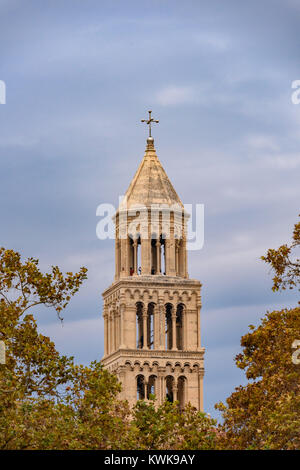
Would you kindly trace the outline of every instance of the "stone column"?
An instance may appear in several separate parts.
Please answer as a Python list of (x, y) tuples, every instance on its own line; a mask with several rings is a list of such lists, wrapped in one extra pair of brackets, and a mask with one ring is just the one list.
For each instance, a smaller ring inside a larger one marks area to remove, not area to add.
[(186, 322), (186, 307), (184, 307), (182, 311), (182, 350), (186, 350), (186, 333), (187, 329)]
[(184, 278), (188, 278), (187, 261), (187, 257), (186, 242), (186, 238), (184, 237), (182, 241), (182, 249), (183, 267), (183, 272)]
[(200, 304), (197, 308), (197, 350), (200, 350), (201, 348), (201, 332), (200, 317), (200, 313), (201, 307)]
[(124, 310), (123, 320), (122, 325), (124, 332), (123, 330), (123, 335), (124, 347), (130, 349), (136, 349), (136, 307), (132, 305), (133, 306), (127, 306)]
[(173, 402), (177, 401), (178, 399), (178, 382), (176, 378), (174, 376), (173, 385)]
[(159, 349), (161, 350), (165, 350), (165, 309), (162, 299), (159, 303), (159, 334)]
[(142, 238), (141, 241), (141, 264), (142, 272), (141, 274), (145, 275), (149, 275), (151, 274), (150, 257), (151, 250), (150, 249), (151, 247), (149, 238)]
[(110, 311), (109, 316), (109, 354), (112, 353), (113, 349), (112, 348), (112, 314)]
[(120, 314), (119, 307), (116, 312), (116, 342), (115, 346), (116, 350), (118, 350), (120, 345)]
[(112, 352), (116, 351), (115, 350), (115, 312), (113, 309), (112, 314), (111, 328), (112, 332), (111, 330), (112, 340)]
[(108, 343), (107, 339), (108, 325), (107, 312), (105, 311), (104, 315), (103, 313), (104, 323), (104, 355), (105, 357), (108, 353)]
[(159, 306), (157, 305), (155, 305), (153, 314), (154, 316), (154, 349), (156, 350), (160, 349), (160, 317)]
[(203, 382), (204, 372), (204, 368), (200, 370), (199, 375), (199, 384), (198, 388), (199, 392), (199, 410), (202, 411), (203, 411)]
[(120, 274), (119, 257), (120, 244), (119, 237), (119, 233), (117, 229), (116, 231), (115, 248), (115, 280), (117, 280), (118, 279)]
[(164, 375), (164, 369), (163, 367), (159, 367), (158, 371), (158, 379), (157, 377), (158, 385), (158, 397), (157, 395), (158, 403), (159, 405), (163, 404), (163, 403), (165, 400), (165, 385), (164, 380), (165, 382)]
[(147, 330), (147, 311), (145, 306), (143, 309), (143, 349), (148, 349), (148, 345)]
[(129, 273), (127, 270), (128, 263), (127, 256), (127, 246), (128, 242), (127, 238), (122, 238), (120, 241), (120, 256), (121, 264), (119, 268), (120, 273), (120, 277), (125, 277), (129, 275)]
[(125, 349), (124, 338), (124, 314), (125, 306), (122, 304), (120, 307), (120, 343), (119, 348), (121, 349)]
[(175, 253), (176, 259), (175, 263), (176, 275), (177, 277), (180, 273), (179, 266), (179, 249), (178, 242), (176, 239), (175, 246)]

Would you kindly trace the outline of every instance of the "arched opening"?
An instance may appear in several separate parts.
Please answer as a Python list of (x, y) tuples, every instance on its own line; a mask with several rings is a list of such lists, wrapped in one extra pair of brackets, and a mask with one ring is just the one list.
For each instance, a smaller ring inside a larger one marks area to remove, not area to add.
[(160, 237), (161, 251), (161, 274), (166, 275), (166, 242), (165, 244), (166, 238), (164, 234), (163, 233)]
[(174, 391), (173, 393), (174, 387), (174, 378), (171, 376), (167, 376), (166, 379), (166, 400), (173, 403), (174, 399)]
[(141, 274), (142, 269), (141, 266), (141, 238), (139, 234), (137, 239), (136, 256), (136, 261), (135, 274)]
[(156, 234), (152, 234), (151, 239), (151, 273), (152, 275), (157, 274), (158, 267), (157, 250), (157, 238)]
[(143, 375), (138, 375), (136, 381), (137, 379), (137, 400), (144, 400), (145, 398), (145, 380)]
[(129, 245), (128, 249), (129, 251), (128, 256), (129, 254), (129, 273), (131, 276), (134, 275), (141, 274), (141, 270), (140, 261), (141, 257), (140, 253), (141, 249), (140, 250), (141, 244), (141, 238), (139, 234), (134, 239), (133, 235), (129, 235)]
[(168, 350), (172, 349), (172, 308), (173, 308), (172, 304), (168, 303), (165, 307), (165, 348)]
[(143, 303), (141, 302), (137, 302), (136, 305), (136, 333), (137, 349), (142, 349), (144, 345), (143, 325)]
[(178, 350), (183, 350), (183, 323), (184, 305), (182, 304), (178, 304), (176, 312), (176, 345)]
[(185, 402), (186, 384), (186, 377), (182, 376), (178, 377), (177, 400), (179, 402), (179, 406), (180, 410), (183, 410), (185, 406)]
[(155, 375), (151, 375), (149, 378), (147, 386), (147, 399), (150, 399), (152, 394), (153, 397), (156, 393), (155, 387), (156, 385), (156, 377)]
[(131, 277), (134, 273), (134, 241), (132, 237), (130, 235), (129, 237), (129, 268), (130, 272), (129, 273)]
[(152, 302), (148, 304), (147, 315), (147, 343), (148, 349), (154, 349), (154, 312), (155, 304)]

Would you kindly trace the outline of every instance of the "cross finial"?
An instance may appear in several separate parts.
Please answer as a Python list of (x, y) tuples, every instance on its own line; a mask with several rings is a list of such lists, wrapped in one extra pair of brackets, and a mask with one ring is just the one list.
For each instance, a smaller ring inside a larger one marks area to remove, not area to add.
[(149, 115), (149, 119), (147, 120), (144, 119), (140, 121), (142, 122), (146, 122), (149, 127), (149, 137), (152, 137), (151, 132), (151, 123), (159, 123), (159, 121), (158, 120), (154, 120), (151, 116), (152, 111), (150, 110), (148, 111)]

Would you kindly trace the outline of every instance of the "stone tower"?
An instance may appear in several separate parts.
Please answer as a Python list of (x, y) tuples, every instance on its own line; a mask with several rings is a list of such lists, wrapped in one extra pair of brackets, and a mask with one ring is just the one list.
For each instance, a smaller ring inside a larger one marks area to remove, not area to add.
[(159, 404), (166, 399), (179, 402), (179, 406), (183, 407), (189, 402), (199, 410), (203, 409), (204, 350), (201, 346), (200, 333), (201, 283), (188, 277), (186, 244), (187, 216), (181, 201), (173, 187), (156, 154), (153, 137), (149, 137), (143, 159), (115, 215), (115, 279), (109, 288), (104, 291), (104, 332), (105, 338), (103, 364), (109, 370), (116, 373), (122, 384), (121, 398), (127, 399), (130, 405), (134, 405), (138, 399), (148, 399), (150, 394), (154, 394)]

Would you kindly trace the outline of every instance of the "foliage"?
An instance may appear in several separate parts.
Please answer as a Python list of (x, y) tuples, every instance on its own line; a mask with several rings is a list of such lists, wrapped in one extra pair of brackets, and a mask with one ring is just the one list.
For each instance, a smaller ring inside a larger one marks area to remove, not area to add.
[(300, 222), (294, 225), (293, 240), (290, 245), (285, 244), (279, 247), (277, 250), (273, 249), (269, 249), (266, 256), (262, 256), (261, 259), (270, 265), (275, 273), (273, 280), (273, 291), (284, 290), (287, 288), (292, 289), (298, 285), (300, 287), (300, 259), (295, 257), (298, 249), (299, 251), (300, 243)]
[(138, 401), (133, 411), (133, 419), (131, 425), (131, 441), (132, 449), (151, 450), (171, 450), (204, 449), (208, 450), (216, 448), (218, 436), (216, 428), (216, 422), (208, 416), (189, 405), (184, 410), (180, 410), (177, 403), (171, 403), (167, 401), (158, 407), (153, 399), (147, 402), (143, 401)]
[[(245, 387), (240, 386), (227, 400), (227, 406), (222, 403), (217, 404), (216, 408), (222, 411), (224, 420), (223, 431), (223, 446), (227, 448), (244, 449), (300, 449), (300, 364), (293, 364), (292, 357), (293, 350), (292, 346), (295, 340), (300, 340), (300, 307), (267, 313), (263, 319), (261, 325), (256, 328), (250, 324), (250, 332), (241, 338), (242, 353), (236, 356), (236, 363), (239, 368), (245, 371), (249, 382)], [(300, 283), (300, 268), (299, 259), (291, 261), (290, 257), (293, 250), (300, 245), (300, 222), (295, 226), (292, 246), (283, 245), (277, 250), (269, 250), (267, 256), (261, 258), (271, 265), (275, 272), (273, 290), (297, 287)]]
[(82, 267), (78, 274), (67, 273), (63, 275), (58, 267), (53, 267), (51, 274), (42, 274), (38, 267), (38, 261), (32, 258), (22, 262), (19, 254), (13, 251), (0, 248), (0, 339), (5, 341), (7, 352), (7, 361), (5, 365), (0, 366), (0, 449), (127, 449), (166, 448), (183, 449), (191, 447), (196, 448), (213, 448), (215, 440), (214, 422), (189, 406), (185, 413), (180, 413), (177, 406), (169, 403), (157, 407), (153, 402), (139, 402), (132, 413), (127, 403), (119, 400), (120, 384), (116, 377), (103, 368), (101, 363), (95, 361), (87, 367), (74, 364), (72, 357), (61, 356), (49, 338), (38, 333), (36, 321), (29, 310), (39, 305), (43, 305), (55, 308), (59, 316), (86, 277), (86, 269)]

